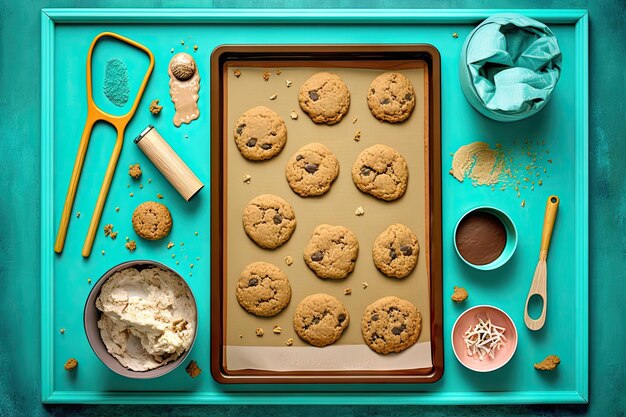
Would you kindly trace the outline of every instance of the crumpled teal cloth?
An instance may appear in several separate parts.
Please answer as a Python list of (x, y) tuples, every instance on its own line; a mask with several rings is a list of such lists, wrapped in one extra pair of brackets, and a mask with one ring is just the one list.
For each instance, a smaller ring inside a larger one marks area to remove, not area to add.
[(517, 121), (533, 115), (546, 105), (559, 78), (562, 58), (556, 37), (548, 27), (539, 21), (517, 14), (497, 14), (484, 21), (470, 33), (463, 47), (460, 70), (461, 85), (468, 100), (479, 112), (495, 120), (502, 121)]

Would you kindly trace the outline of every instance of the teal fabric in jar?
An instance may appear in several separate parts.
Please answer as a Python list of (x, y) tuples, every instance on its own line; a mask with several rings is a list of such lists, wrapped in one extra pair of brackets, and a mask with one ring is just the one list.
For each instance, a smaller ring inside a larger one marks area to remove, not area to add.
[(460, 64), (460, 79), (463, 92), (468, 100), (480, 113), (497, 121), (517, 121), (534, 115), (546, 105), (559, 79), (562, 56), (555, 34), (543, 23), (519, 14), (497, 14), (484, 21), (470, 33), (463, 46)]

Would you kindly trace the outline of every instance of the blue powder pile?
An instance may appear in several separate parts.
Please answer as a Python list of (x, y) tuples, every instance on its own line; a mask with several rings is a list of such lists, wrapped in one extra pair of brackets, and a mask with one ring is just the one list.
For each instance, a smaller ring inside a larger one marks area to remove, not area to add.
[(105, 71), (104, 84), (104, 94), (113, 104), (119, 107), (123, 107), (127, 103), (129, 96), (129, 91), (128, 70), (126, 64), (122, 61), (118, 59), (112, 59), (107, 62)]

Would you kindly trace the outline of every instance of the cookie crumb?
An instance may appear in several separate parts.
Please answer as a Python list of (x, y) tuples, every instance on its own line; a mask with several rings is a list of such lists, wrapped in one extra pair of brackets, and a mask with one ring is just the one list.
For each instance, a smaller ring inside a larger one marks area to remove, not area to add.
[(136, 249), (136, 242), (133, 240), (129, 240), (125, 245), (126, 248), (131, 252), (135, 251)]
[(80, 210), (79, 212), (76, 213), (76, 217), (79, 218), (80, 218), (81, 214)]
[(269, 71), (265, 71), (263, 74), (263, 77), (264, 81), (268, 81), (270, 79), (271, 73)]
[(292, 81), (290, 80), (285, 80), (286, 84), (286, 87), (289, 88), (291, 87), (292, 83)]
[(60, 331), (61, 334), (64, 334), (65, 333), (65, 329), (63, 328), (61, 328)]
[(526, 203), (525, 200), (522, 200), (521, 205), (521, 207), (525, 207)]
[(276, 325), (272, 328), (273, 333), (277, 334), (281, 334), (282, 332), (282, 328), (280, 326)]
[(176, 245), (171, 241), (167, 244), (167, 249), (169, 249), (173, 247), (174, 246)]
[(250, 184), (251, 180), (252, 177), (249, 174), (245, 173), (244, 173), (242, 177), (243, 177), (243, 182), (246, 184)]
[(88, 284), (91, 284), (92, 283), (92, 279), (90, 278), (87, 279)]
[(241, 70), (239, 69), (235, 69), (233, 72), (235, 76), (235, 77), (239, 78), (241, 74)]
[(189, 272), (189, 276), (191, 277), (192, 276), (192, 272)]
[(101, 253), (104, 257), (105, 254), (105, 250), (102, 250)]
[(126, 235), (125, 239), (128, 243), (129, 240), (129, 237), (127, 236)]
[(285, 343), (286, 346), (292, 346), (294, 341), (293, 338), (288, 338)]
[(272, 95), (268, 98), (271, 100), (275, 100), (277, 98), (277, 94), (276, 93)]
[(534, 364), (534, 368), (541, 371), (552, 371), (557, 368), (557, 367), (560, 363), (561, 362), (559, 357), (555, 355), (549, 355), (543, 361)]
[(181, 45), (184, 45), (185, 44), (184, 40), (182, 40), (180, 41)]
[(256, 328), (255, 332), (256, 336), (261, 337), (264, 335), (264, 330), (261, 328)]
[(195, 231), (194, 234), (196, 236), (200, 235), (199, 234), (198, 231)]
[(194, 52), (198, 50), (198, 45), (195, 45), (193, 46)]
[(185, 369), (188, 374), (190, 377), (195, 378), (200, 375), (202, 371), (195, 360), (192, 360)]
[(148, 180), (149, 185), (151, 182), (152, 184), (152, 180), (150, 177)]
[(356, 117), (354, 117), (352, 121), (352, 124), (355, 124), (357, 122), (358, 118)]
[(72, 371), (77, 368), (78, 364), (78, 362), (75, 358), (71, 358), (67, 360), (64, 366), (64, 369), (68, 371)]
[(344, 295), (351, 295), (352, 293), (352, 292), (351, 288), (345, 288), (344, 291)]
[(177, 264), (175, 265), (179, 265), (179, 261), (174, 262)]
[(143, 184), (140, 184), (139, 187), (141, 189), (143, 189)]
[(184, 246), (184, 242), (180, 242), (180, 245), (181, 247)]
[(454, 286), (454, 291), (452, 297), (451, 295), (451, 300), (457, 303), (461, 303), (462, 302), (468, 298), (468, 293), (466, 289), (462, 287), (460, 287)]
[(279, 69), (277, 69), (276, 72), (277, 75), (279, 75), (283, 72)]
[(358, 216), (363, 216), (365, 212), (363, 207), (361, 206), (359, 206), (355, 211), (355, 215)]
[(115, 209), (116, 212), (119, 212), (120, 210), (119, 206), (118, 208), (117, 206)]
[(296, 110), (292, 110), (292, 113), (291, 111), (290, 116), (292, 120), (297, 120), (298, 118), (298, 114), (294, 111)]
[(290, 256), (286, 256), (284, 259), (285, 263), (289, 266), (293, 264), (294, 261), (292, 257)]
[(368, 283), (365, 281), (364, 281), (361, 283), (364, 290), (365, 289), (368, 287)]
[(105, 236), (109, 236), (111, 234), (113, 227), (113, 225), (111, 224), (106, 224), (103, 229), (104, 231)]
[(134, 197), (134, 193), (132, 192), (130, 193), (129, 194), (130, 197)]
[(142, 175), (142, 171), (139, 164), (137, 163), (135, 164), (133, 164), (129, 165), (129, 169), (128, 173), (132, 178), (137, 179)]
[(200, 259), (199, 255), (197, 258), (196, 256), (196, 260), (199, 261)]
[(192, 263), (188, 266), (192, 269), (194, 268), (194, 264)]
[(116, 230), (115, 232), (111, 232), (110, 237), (113, 240), (115, 240), (118, 234), (118, 233)]
[(159, 101), (157, 98), (150, 103), (149, 110), (153, 115), (158, 115), (161, 111), (163, 107), (159, 105)]
[(163, 199), (164, 197), (162, 194), (158, 193), (157, 193), (156, 197), (159, 199)]
[(452, 37), (456, 39), (459, 37), (459, 36), (457, 32), (453, 32)]
[(240, 340), (241, 339), (243, 339), (243, 335), (241, 332), (239, 335)]
[(176, 254), (171, 254), (171, 258), (174, 259), (176, 256)]
[(361, 133), (362, 133), (360, 129), (359, 129), (354, 133), (353, 140), (359, 142), (361, 138)]
[(174, 48), (171, 48), (170, 53), (173, 53), (174, 52)]

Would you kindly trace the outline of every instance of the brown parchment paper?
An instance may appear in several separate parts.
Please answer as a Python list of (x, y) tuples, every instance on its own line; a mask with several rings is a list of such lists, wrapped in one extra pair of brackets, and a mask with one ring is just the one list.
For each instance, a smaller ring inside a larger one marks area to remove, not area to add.
[[(225, 309), (226, 369), (246, 369), (282, 370), (409, 369), (432, 366), (431, 353), (429, 286), (427, 274), (427, 203), (426, 152), (427, 66), (419, 61), (391, 61), (376, 69), (342, 67), (350, 64), (330, 62), (308, 67), (298, 63), (282, 63), (280, 68), (259, 66), (259, 62), (226, 64), (225, 108), (226, 230), (225, 272), (226, 280)], [(361, 335), (361, 317), (367, 305), (386, 295), (393, 295), (412, 301), (422, 313), (422, 329), (417, 345), (401, 354), (377, 355), (366, 346)], [(409, 181), (405, 196), (393, 202), (381, 201), (358, 190), (352, 181), (351, 168), (358, 154), (364, 149), (378, 143), (393, 147), (405, 157), (409, 167)], [(301, 255), (314, 228), (321, 223), (347, 226), (358, 236), (359, 254), (354, 272), (342, 280), (319, 279), (306, 265)], [(288, 275), (292, 288), (292, 298), (288, 307), (275, 317), (266, 318), (253, 316), (240, 307), (235, 296), (236, 283), (242, 270), (252, 261), (265, 261), (275, 264)], [(298, 338), (292, 326), (292, 319), (296, 306), (305, 296), (321, 292), (335, 296), (348, 307), (351, 322), (338, 342), (324, 348), (314, 348)], [(246, 110), (257, 105), (264, 105), (276, 111), (285, 121), (288, 131), (287, 143), (279, 155), (267, 161), (254, 162), (243, 159), (234, 142), (233, 131), (237, 118)], [(246, 236), (242, 223), (242, 210), (253, 197), (266, 193), (275, 194), (289, 202), (296, 212), (297, 228), (288, 243), (274, 250), (262, 249)], [(334, 152), (340, 162), (340, 174), (328, 193), (320, 197), (302, 198), (291, 190), (285, 178), (285, 166), (291, 155), (310, 141), (323, 143)], [(331, 126), (314, 124), (298, 105), (298, 90), (307, 78), (319, 71), (331, 71), (342, 77), (350, 90), (351, 102), (349, 111), (339, 123)], [(381, 123), (370, 114), (365, 95), (371, 82), (377, 75), (389, 70), (398, 70), (410, 79), (416, 91), (416, 106), (409, 120), (399, 124)], [(388, 278), (377, 270), (371, 257), (374, 239), (392, 223), (404, 223), (418, 235), (420, 250), (417, 267), (404, 279)], [(282, 334), (273, 334), (272, 329), (276, 324), (282, 328)], [(356, 216), (355, 211), (361, 205), (365, 211), (364, 216)], [(255, 328), (264, 329), (264, 337), (255, 336)], [(252, 176), (249, 185), (243, 182), (244, 174)], [(353, 140), (357, 129), (361, 131), (360, 141)], [(290, 255), (294, 261), (290, 267), (284, 261)], [(268, 82), (262, 77), (266, 71), (271, 74)], [(293, 339), (293, 347), (284, 345), (289, 338)], [(299, 116), (295, 121), (290, 116), (293, 110)], [(343, 295), (346, 288), (351, 288), (352, 295)], [(234, 76), (234, 69), (242, 71), (239, 77)]]

